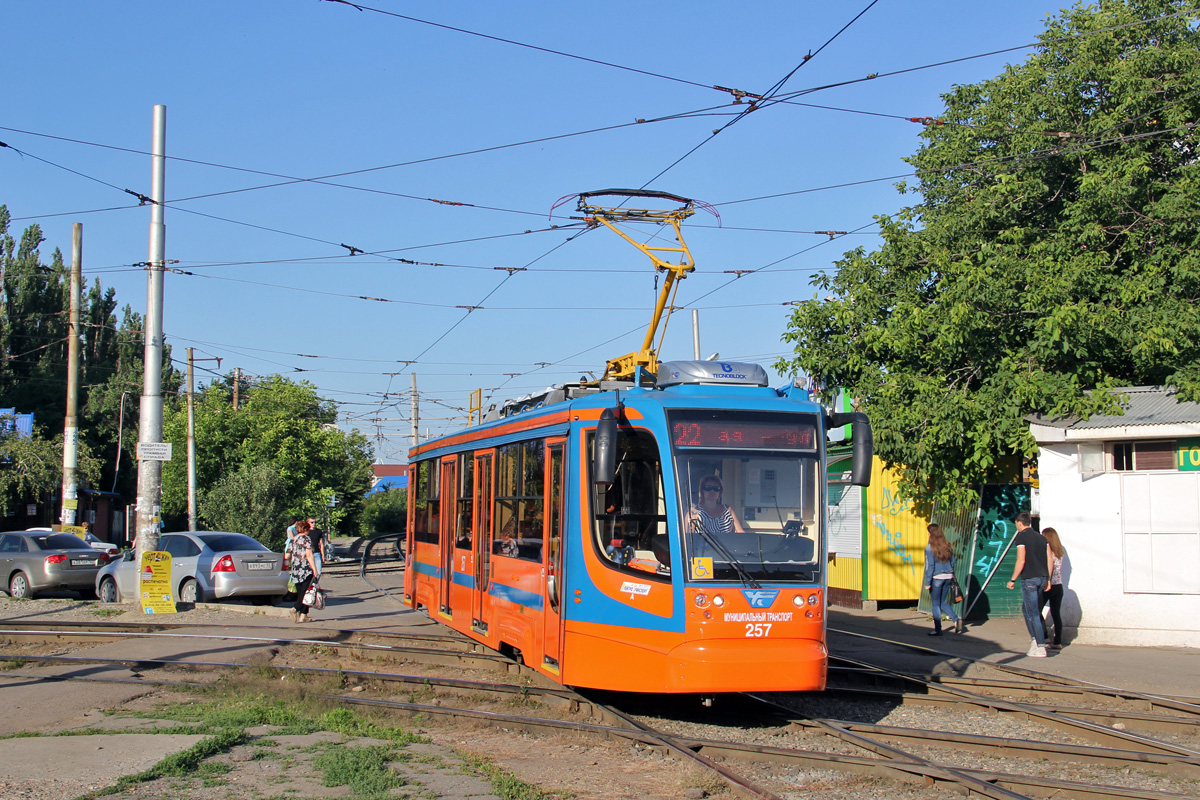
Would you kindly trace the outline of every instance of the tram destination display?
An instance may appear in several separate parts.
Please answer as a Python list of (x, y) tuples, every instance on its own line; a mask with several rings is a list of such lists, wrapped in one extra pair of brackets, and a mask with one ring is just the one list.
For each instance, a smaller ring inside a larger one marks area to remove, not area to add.
[(816, 428), (814, 424), (791, 421), (756, 421), (733, 419), (713, 419), (697, 420), (675, 420), (670, 428), (673, 445), (680, 447), (759, 449), (816, 451)]

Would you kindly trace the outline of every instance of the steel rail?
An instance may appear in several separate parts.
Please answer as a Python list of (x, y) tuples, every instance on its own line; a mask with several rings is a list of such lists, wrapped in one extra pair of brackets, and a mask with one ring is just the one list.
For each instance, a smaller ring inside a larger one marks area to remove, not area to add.
[[(941, 675), (900, 671), (904, 674), (940, 684), (965, 686), (1001, 692), (1097, 699), (1101, 699), (1151, 712), (1160, 708), (1191, 717), (1200, 718), (1200, 700), (1184, 697), (1153, 696), (1145, 698), (1118, 689), (1113, 692), (1096, 691), (1093, 687), (1078, 684), (1040, 681), (1030, 682), (950, 675)], [(875, 670), (831, 664), (828, 670), (830, 677), (837, 676), (853, 681), (881, 677)], [(830, 661), (837, 661), (839, 657), (833, 656)]]
[(389, 534), (371, 539), (363, 550), (360, 560), (359, 578), (371, 588), (395, 601), (406, 608), (408, 604), (388, 591), (372, 583), (366, 577), (366, 569), (369, 556), (371, 551), (378, 543), (395, 539), (393, 543), (396, 547), (397, 557), (400, 563), (399, 568), (403, 570), (406, 566), (404, 559), (404, 554), (399, 547), (400, 538), (404, 534)]
[[(1030, 800), (1029, 796), (997, 786), (968, 774), (960, 769), (936, 765), (928, 760), (854, 731), (832, 720), (811, 720), (827, 733), (843, 741), (898, 762), (919, 766), (928, 771), (928, 775), (937, 779), (962, 786), (972, 793), (1000, 800)], [(778, 711), (786, 711), (785, 707), (765, 697), (745, 692), (744, 696)]]
[(458, 709), (368, 698), (348, 698), (341, 695), (327, 696), (345, 702), (404, 711), (414, 714), (438, 714), (472, 719), (522, 729), (546, 728), (599, 734), (637, 741), (649, 746), (662, 749), (717, 774), (737, 793), (755, 800), (785, 800), (782, 797), (755, 785), (746, 779), (688, 747), (681, 745), (674, 737), (655, 730), (610, 708), (606, 711), (626, 723), (628, 727), (609, 726), (513, 715), (469, 709)]
[[(368, 648), (376, 651), (415, 657), (423, 663), (482, 668), (502, 668), (512, 674), (519, 674), (532, 677), (533, 671), (499, 654), (488, 652), (451, 651), (417, 647), (407, 648), (395, 646), (378, 645)], [(237, 641), (284, 645), (293, 644), (321, 646), (336, 650), (339, 643), (316, 639), (286, 639), (263, 637), (204, 636), (171, 634), (152, 634), (112, 635), (59, 633), (51, 635), (58, 637), (72, 636), (77, 641), (89, 641), (94, 638), (100, 641), (109, 641), (113, 638), (139, 638), (159, 636), (177, 637), (190, 639), (205, 638), (226, 641)], [(10, 660), (20, 658), (27, 660), (44, 659), (49, 657), (32, 654), (0, 654), (0, 659)], [(155, 659), (135, 659), (110, 659), (117, 662), (144, 661), (150, 662)], [(79, 660), (103, 661), (103, 657), (69, 657)], [(340, 646), (360, 648), (365, 645), (340, 643)], [(27, 637), (34, 636), (35, 632), (30, 631), (20, 635)]]
[[(1007, 701), (971, 692), (955, 687), (933, 687), (924, 682), (926, 687), (954, 695), (969, 703), (999, 712), (1013, 713), (1036, 718), (1054, 727), (1090, 737), (1100, 741), (1115, 741), (1125, 745), (1134, 745), (1139, 749), (1188, 757), (1200, 757), (1200, 751), (1141, 735), (1118, 730), (1084, 720), (1076, 719), (1068, 715), (1046, 710), (1040, 706)], [(870, 667), (883, 673), (915, 683), (923, 683), (917, 679), (880, 666), (842, 658), (861, 667)]]
[(1187, 713), (1200, 715), (1200, 699), (1190, 698), (1174, 698), (1162, 695), (1121, 689), (1103, 684), (1045, 673), (1017, 666), (993, 662), (913, 644), (842, 629), (830, 627), (829, 631), (842, 635), (888, 644), (904, 649), (961, 660), (1038, 681), (1085, 688), (1101, 696), (1135, 699), (1142, 702)]
[[(1079, 706), (1053, 705), (1045, 703), (1038, 703), (1032, 707), (1057, 714), (1081, 719), (1109, 727), (1119, 723), (1143, 731), (1163, 732), (1187, 735), (1197, 732), (1199, 721), (1174, 716), (1154, 715), (1111, 709), (1096, 709)], [(914, 706), (933, 706), (961, 705), (963, 701), (961, 695), (949, 687), (941, 687), (939, 683), (914, 675), (910, 681), (924, 684), (928, 681), (927, 692), (906, 692), (899, 690), (827, 686), (824, 695), (842, 694)], [(993, 695), (978, 695), (995, 700)], [(1012, 713), (1001, 709), (995, 709), (1007, 713)]]
[[(1170, 754), (1062, 743), (1050, 743), (981, 735), (843, 721), (836, 722), (851, 732), (892, 740), (910, 741), (932, 746), (974, 751), (994, 756), (1001, 755), (1040, 760), (1073, 761), (1082, 760), (1117, 767), (1126, 767), (1132, 765), (1160, 768), (1167, 772), (1191, 779), (1200, 779), (1200, 760)], [(817, 720), (795, 720), (790, 723), (797, 728), (821, 728)]]
[[(918, 764), (911, 764), (888, 759), (800, 750), (783, 747), (680, 737), (676, 740), (683, 745), (722, 758), (790, 764), (802, 764), (817, 769), (828, 769), (886, 777), (892, 780), (922, 778), (932, 782), (938, 780), (938, 771), (945, 766), (934, 764), (934, 772)], [(1096, 785), (1037, 776), (1028, 776), (969, 768), (955, 768), (967, 775), (989, 783), (1027, 789), (1030, 796), (1063, 795), (1084, 800), (1113, 800), (1117, 798), (1134, 798), (1138, 800), (1195, 800), (1191, 795), (1141, 790), (1120, 786)]]

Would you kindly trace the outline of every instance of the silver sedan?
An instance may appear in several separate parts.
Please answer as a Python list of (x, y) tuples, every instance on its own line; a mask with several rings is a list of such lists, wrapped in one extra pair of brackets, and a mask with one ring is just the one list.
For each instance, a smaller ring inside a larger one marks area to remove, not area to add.
[(108, 555), (91, 548), (74, 534), (43, 531), (0, 532), (0, 588), (5, 588), (13, 599), (32, 598), (35, 593), (58, 589), (70, 589), (90, 596), (98, 570), (109, 562)]
[[(177, 602), (192, 603), (244, 597), (263, 603), (277, 603), (287, 591), (289, 576), (283, 569), (283, 555), (270, 550), (256, 540), (241, 533), (225, 532), (188, 532), (162, 534), (158, 550), (170, 553), (172, 596)], [(127, 551), (123, 558), (101, 569), (95, 576), (95, 594), (104, 602), (135, 601), (139, 596), (140, 575), (133, 551)]]

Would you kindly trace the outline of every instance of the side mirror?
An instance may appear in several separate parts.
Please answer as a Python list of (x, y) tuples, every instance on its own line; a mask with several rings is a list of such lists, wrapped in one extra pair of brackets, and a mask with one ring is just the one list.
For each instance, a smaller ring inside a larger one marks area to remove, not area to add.
[(869, 420), (866, 414), (861, 412), (835, 412), (827, 414), (826, 420), (829, 427), (836, 427), (847, 424), (851, 424), (852, 457), (851, 484), (857, 486), (869, 486), (873, 456), (873, 440)]
[(618, 425), (616, 415), (612, 409), (604, 409), (601, 413), (597, 426), (594, 443), (593, 464), (593, 481), (598, 484), (610, 485), (614, 482), (616, 465)]

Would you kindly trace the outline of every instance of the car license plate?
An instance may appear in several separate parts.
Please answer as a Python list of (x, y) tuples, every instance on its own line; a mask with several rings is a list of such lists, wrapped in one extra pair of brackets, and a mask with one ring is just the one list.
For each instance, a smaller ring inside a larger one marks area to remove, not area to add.
[(71, 559), (71, 566), (95, 566), (98, 562), (94, 560), (90, 559)]
[(246, 565), (248, 570), (266, 570), (271, 569), (273, 565), (272, 562), (251, 562)]

